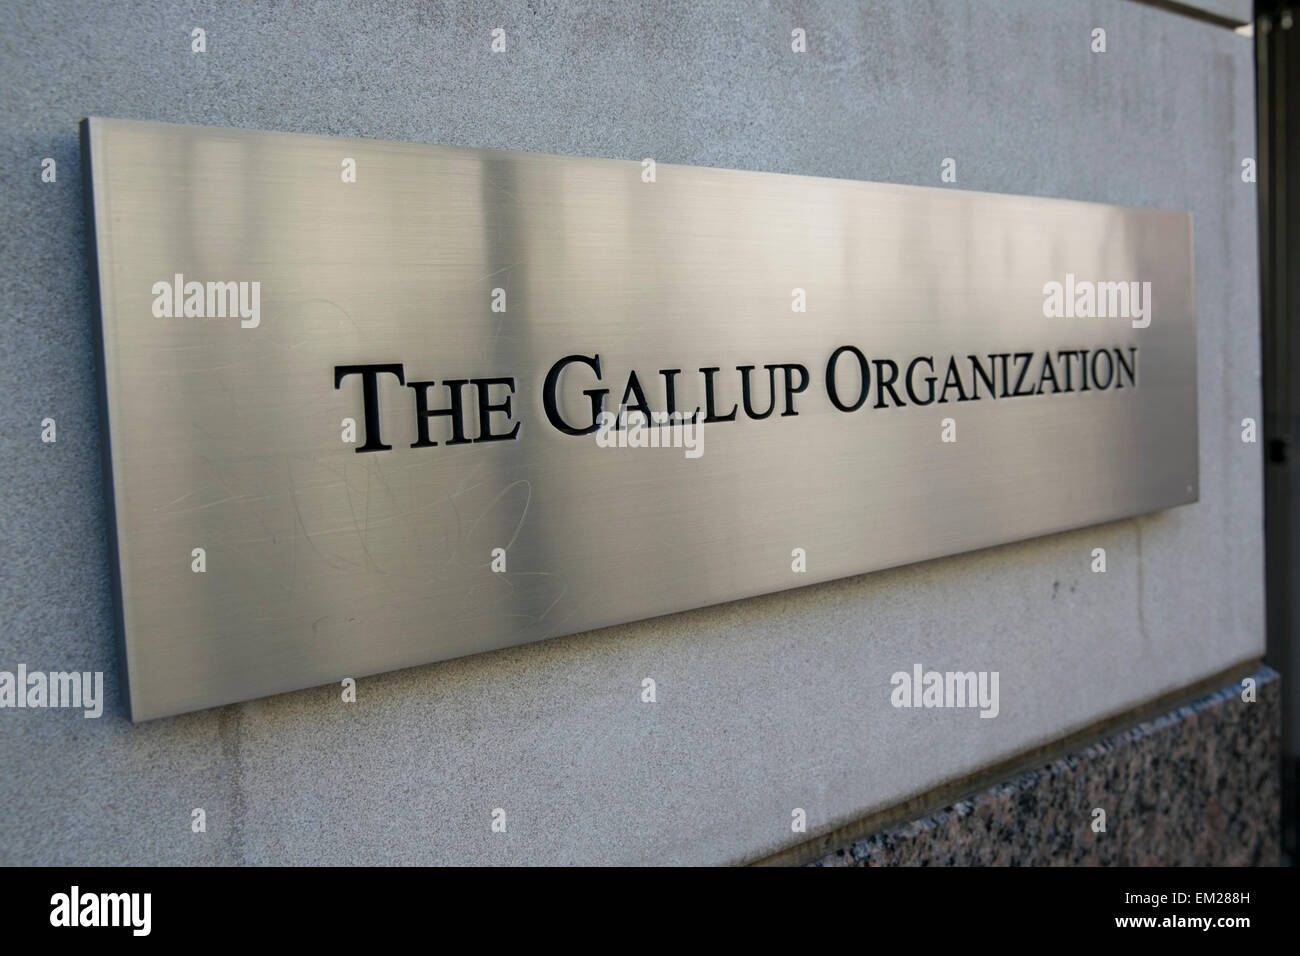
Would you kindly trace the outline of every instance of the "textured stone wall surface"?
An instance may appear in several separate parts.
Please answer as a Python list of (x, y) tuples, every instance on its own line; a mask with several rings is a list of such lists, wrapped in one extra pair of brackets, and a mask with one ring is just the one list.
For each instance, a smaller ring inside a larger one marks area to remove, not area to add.
[[(109, 676), (107, 713), (96, 721), (63, 711), (0, 710), (0, 863), (727, 863), (761, 858), (1263, 654), (1261, 472), (1257, 447), (1240, 443), (1240, 420), (1260, 415), (1255, 193), (1239, 166), (1254, 150), (1252, 43), (1223, 27), (1127, 0), (969, 0), (965, 2), (627, 3), (144, 2), (119, 4), (3, 0), (0, 33), (0, 373), (7, 399), (0, 406), (0, 668), (104, 670)], [(1194, 216), (1199, 372), (1200, 502), (1142, 518), (363, 680), (352, 706), (331, 686), (138, 725), (126, 721), (116, 668), (76, 127), (90, 115), (629, 159), (937, 186), (944, 157), (957, 159), (958, 188), (1192, 211)], [(889, 706), (890, 675), (919, 661), (928, 668), (999, 671), (1002, 712), (990, 721), (970, 711), (904, 711)], [(1092, 548), (1108, 549), (1108, 573), (1089, 573)], [(658, 681), (658, 704), (637, 699), (645, 676)], [(57, 419), (58, 442), (41, 444), (40, 420)], [(507, 29), (507, 53), (489, 52), (492, 28)], [(507, 833), (490, 832), (494, 807), (508, 809)], [(808, 53), (791, 53), (793, 27), (807, 30)], [(207, 53), (190, 52), (192, 28), (207, 30)], [(1090, 32), (1107, 29), (1107, 52), (1090, 52)], [(42, 158), (57, 160), (57, 182), (40, 181)], [(792, 809), (807, 811), (808, 833), (791, 832)], [(190, 831), (194, 807), (207, 810), (207, 833)]]
[[(933, 814), (852, 842), (810, 865), (829, 866), (1064, 865), (1181, 866), (1273, 865), (1279, 862), (1280, 773), (1279, 768), (1281, 680), (1268, 668), (1254, 675), (1256, 700), (1244, 701), (1242, 684), (1236, 681), (1211, 694), (961, 800)], [(1097, 808), (1105, 811), (1104, 831), (1094, 829)]]

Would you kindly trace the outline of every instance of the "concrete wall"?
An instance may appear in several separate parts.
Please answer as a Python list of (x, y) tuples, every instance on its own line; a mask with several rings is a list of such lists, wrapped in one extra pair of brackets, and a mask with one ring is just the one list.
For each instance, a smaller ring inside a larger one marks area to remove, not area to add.
[(1185, 11), (1194, 16), (1200, 14), (1237, 24), (1252, 23), (1254, 0), (1140, 0), (1140, 2), (1149, 2), (1169, 9)]
[[(677, 6), (625, 3), (148, 3), (101, 5), (5, 2), (0, 40), (0, 305), (0, 371), (7, 397), (0, 405), (0, 667), (110, 671), (109, 709), (99, 721), (62, 711), (0, 710), (0, 863), (734, 862), (791, 846), (790, 809), (806, 808), (811, 836), (1259, 656), (1264, 648), (1259, 447), (1240, 443), (1240, 419), (1260, 416), (1255, 192), (1240, 180), (1240, 159), (1254, 154), (1252, 43), (1225, 28), (1126, 0), (755, 4), (742, 0)], [(1193, 211), (1199, 323), (1200, 502), (1154, 516), (364, 680), (355, 706), (328, 687), (132, 726), (117, 689), (76, 125), (85, 114), (345, 135), (936, 185), (944, 156), (958, 160), (958, 187)], [(912, 665), (1001, 671), (1001, 715), (891, 709), (889, 675)], [(1091, 548), (1108, 549), (1109, 573), (1089, 573)], [(659, 703), (638, 702), (642, 677), (658, 680)], [(809, 53), (790, 53), (790, 29), (808, 30)], [(489, 53), (489, 31), (508, 30), (508, 53)], [(40, 443), (42, 417), (58, 420), (57, 444)], [(209, 52), (191, 54), (188, 32), (205, 28)], [(58, 160), (57, 184), (39, 182), (44, 156)], [(206, 808), (208, 833), (190, 833), (192, 807)], [(493, 807), (508, 809), (507, 833), (489, 832)], [(1089, 52), (1090, 31), (1106, 28), (1108, 52)]]

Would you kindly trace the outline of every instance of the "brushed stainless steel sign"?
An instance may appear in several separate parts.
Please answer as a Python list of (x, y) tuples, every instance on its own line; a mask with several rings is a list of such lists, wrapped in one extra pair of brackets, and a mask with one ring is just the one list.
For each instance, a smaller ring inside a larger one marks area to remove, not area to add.
[(1178, 505), (1197, 500), (1196, 336), (1189, 215), (1075, 202), (667, 165), (93, 119), (83, 124), (102, 335), (103, 390), (123, 638), (133, 720), (158, 717), (832, 579)]

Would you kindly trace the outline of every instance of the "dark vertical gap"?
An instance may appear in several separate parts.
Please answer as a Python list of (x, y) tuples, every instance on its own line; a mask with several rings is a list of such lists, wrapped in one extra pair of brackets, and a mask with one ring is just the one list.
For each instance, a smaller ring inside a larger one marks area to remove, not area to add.
[(1300, 715), (1297, 711), (1295, 689), (1300, 680), (1300, 642), (1297, 638), (1297, 595), (1300, 591), (1300, 526), (1296, 521), (1300, 487), (1300, 424), (1296, 413), (1300, 406), (1300, 337), (1295, 333), (1300, 289), (1300, 229), (1292, 229), (1300, 213), (1300, 122), (1293, 115), (1300, 106), (1300, 3), (1295, 0), (1256, 0), (1255, 39), (1256, 43), (1258, 166), (1263, 413), (1265, 564), (1267, 640), (1266, 660), (1282, 675), (1282, 848), (1285, 861), (1297, 862), (1297, 750), (1300, 746)]

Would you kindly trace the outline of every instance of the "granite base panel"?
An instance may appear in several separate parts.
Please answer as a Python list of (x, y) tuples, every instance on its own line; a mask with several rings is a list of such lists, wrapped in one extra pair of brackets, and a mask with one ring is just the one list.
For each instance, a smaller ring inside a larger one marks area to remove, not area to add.
[[(1238, 681), (1154, 719), (1140, 722), (1054, 761), (979, 792), (936, 813), (855, 841), (807, 865), (818, 866), (1088, 865), (1276, 865), (1279, 861), (1280, 772), (1279, 767), (1281, 683), (1279, 674), (1266, 667), (1255, 673), (1257, 701), (1243, 702), (1243, 684)], [(1093, 832), (1094, 809), (1105, 810), (1105, 832)]]

